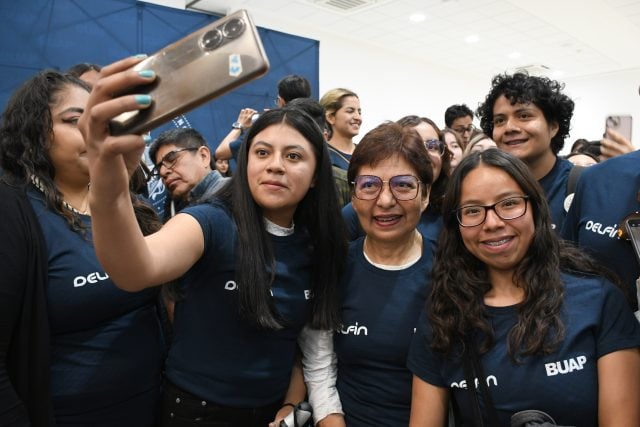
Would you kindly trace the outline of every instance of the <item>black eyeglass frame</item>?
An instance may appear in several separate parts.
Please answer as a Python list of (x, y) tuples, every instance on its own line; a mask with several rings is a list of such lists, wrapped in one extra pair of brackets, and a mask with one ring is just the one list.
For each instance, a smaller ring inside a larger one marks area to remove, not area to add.
[[(160, 170), (161, 166), (165, 166), (165, 168), (169, 169), (173, 168), (179, 159), (178, 154), (182, 152), (189, 151), (197, 151), (201, 147), (185, 147), (179, 149), (173, 150), (164, 155), (160, 161), (154, 167), (151, 171), (151, 176), (156, 177), (160, 176)], [(172, 155), (176, 157), (170, 160), (166, 158)]]
[[(456, 209), (452, 212), (455, 216), (460, 226), (467, 228), (476, 227), (483, 224), (486, 220), (487, 212), (491, 209), (502, 221), (508, 221), (516, 219), (521, 217), (525, 215), (527, 211), (528, 200), (531, 198), (527, 195), (522, 196), (513, 196), (500, 200), (495, 203), (491, 205), (468, 205), (462, 206)], [(496, 209), (499, 204), (511, 199), (523, 199), (525, 202), (524, 209), (522, 213), (516, 216), (510, 217), (505, 217), (500, 214)], [(471, 225), (467, 225), (463, 224), (460, 216), (462, 209), (469, 208), (471, 207), (482, 208), (484, 213), (480, 222), (476, 224)]]

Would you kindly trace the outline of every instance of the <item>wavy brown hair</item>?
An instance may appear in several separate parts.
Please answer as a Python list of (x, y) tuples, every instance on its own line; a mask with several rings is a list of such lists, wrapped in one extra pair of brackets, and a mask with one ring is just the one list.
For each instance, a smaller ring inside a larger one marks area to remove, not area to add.
[(592, 260), (570, 245), (561, 241), (552, 228), (549, 209), (544, 192), (523, 162), (508, 153), (493, 148), (482, 152), (475, 152), (464, 158), (453, 173), (443, 202), (444, 224), (435, 259), (432, 281), (432, 291), (427, 304), (428, 315), (433, 331), (432, 349), (450, 356), (459, 356), (473, 336), (481, 354), (487, 351), (494, 345), (494, 333), (484, 305), (484, 296), (491, 288), (486, 265), (473, 255), (464, 245), (454, 211), (459, 207), (462, 184), (466, 176), (481, 165), (497, 168), (511, 176), (529, 198), (528, 202), (534, 219), (535, 233), (530, 246), (514, 272), (514, 282), (524, 290), (524, 299), (518, 306), (518, 320), (508, 335), (508, 350), (513, 360), (517, 361), (521, 355), (548, 354), (554, 351), (563, 340), (565, 330), (561, 315), (564, 298), (564, 286), (560, 276), (562, 271), (583, 274), (600, 274), (604, 273)]

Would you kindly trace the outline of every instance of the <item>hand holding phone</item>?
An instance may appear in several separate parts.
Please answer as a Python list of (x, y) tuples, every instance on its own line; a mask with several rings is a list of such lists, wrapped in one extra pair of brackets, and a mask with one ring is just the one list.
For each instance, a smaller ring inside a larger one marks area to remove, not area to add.
[(606, 118), (605, 127), (605, 132), (601, 144), (601, 161), (610, 158), (632, 152), (636, 149), (631, 142), (632, 116), (628, 115), (615, 116), (611, 115)]
[(147, 94), (151, 96), (152, 104), (146, 109), (127, 112), (115, 117), (110, 124), (111, 134), (116, 135), (131, 133), (142, 134), (202, 104), (236, 88), (266, 73), (270, 67), (256, 28), (245, 10), (241, 10), (208, 25), (157, 52), (134, 67), (136, 71), (153, 70), (157, 77), (152, 84), (137, 87), (126, 93)]

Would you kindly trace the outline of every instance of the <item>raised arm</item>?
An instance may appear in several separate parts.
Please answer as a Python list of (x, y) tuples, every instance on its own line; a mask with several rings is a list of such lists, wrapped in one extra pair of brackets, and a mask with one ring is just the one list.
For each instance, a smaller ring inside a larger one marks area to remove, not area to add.
[(640, 419), (640, 348), (631, 348), (607, 354), (599, 358), (597, 363), (598, 375), (598, 424), (602, 427), (617, 426), (621, 427), (630, 426), (637, 426)]
[(228, 160), (233, 157), (231, 148), (230, 147), (230, 143), (240, 138), (245, 130), (251, 126), (252, 122), (252, 116), (258, 112), (256, 110), (249, 108), (245, 108), (240, 111), (237, 121), (233, 125), (237, 124), (241, 126), (240, 128), (232, 127), (230, 131), (219, 144), (215, 152), (215, 158), (218, 159)]
[(116, 284), (123, 289), (134, 291), (161, 284), (178, 277), (188, 270), (202, 255), (204, 242), (201, 228), (195, 219), (185, 214), (176, 216), (157, 233), (144, 237), (136, 221), (129, 194), (129, 177), (137, 166), (145, 146), (145, 139), (139, 135), (110, 136), (108, 125), (110, 120), (123, 112), (144, 109), (154, 102), (146, 95), (134, 95), (112, 96), (135, 86), (150, 83), (155, 79), (155, 74), (136, 71), (129, 69), (144, 58), (130, 57), (102, 68), (99, 80), (94, 84), (88, 103), (79, 121), (79, 127), (84, 137), (87, 147), (91, 180), (90, 199), (94, 245), (100, 262)]

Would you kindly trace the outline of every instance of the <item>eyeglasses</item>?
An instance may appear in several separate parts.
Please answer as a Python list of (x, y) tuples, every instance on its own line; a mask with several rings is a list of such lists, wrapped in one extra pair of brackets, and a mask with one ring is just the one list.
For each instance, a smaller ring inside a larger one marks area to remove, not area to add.
[(472, 205), (464, 206), (455, 210), (456, 216), (459, 223), (462, 227), (472, 227), (480, 225), (486, 221), (487, 210), (493, 210), (498, 217), (503, 220), (512, 220), (521, 217), (526, 213), (528, 196), (518, 196), (501, 200), (491, 205)]
[(440, 156), (444, 155), (445, 149), (445, 145), (442, 141), (433, 139), (430, 139), (425, 141), (425, 146), (429, 152), (434, 153)]
[(459, 126), (451, 129), (453, 130), (459, 134), (461, 135), (467, 132), (471, 133), (475, 130), (475, 126), (474, 125), (470, 125), (466, 127), (462, 126)]
[(155, 165), (151, 172), (152, 176), (156, 177), (160, 175), (160, 171), (161, 165), (170, 170), (176, 163), (179, 157), (179, 153), (186, 151), (196, 151), (200, 148), (192, 147), (184, 148), (178, 149), (171, 151), (164, 156), (162, 158), (159, 163)]
[(388, 183), (391, 192), (395, 199), (401, 201), (413, 200), (417, 197), (420, 184), (420, 181), (415, 176), (409, 175), (398, 175), (391, 178), (387, 181), (383, 181), (380, 177), (371, 175), (358, 175), (351, 184), (354, 185), (354, 193), (355, 197), (361, 200), (374, 200), (378, 198), (385, 183)]

